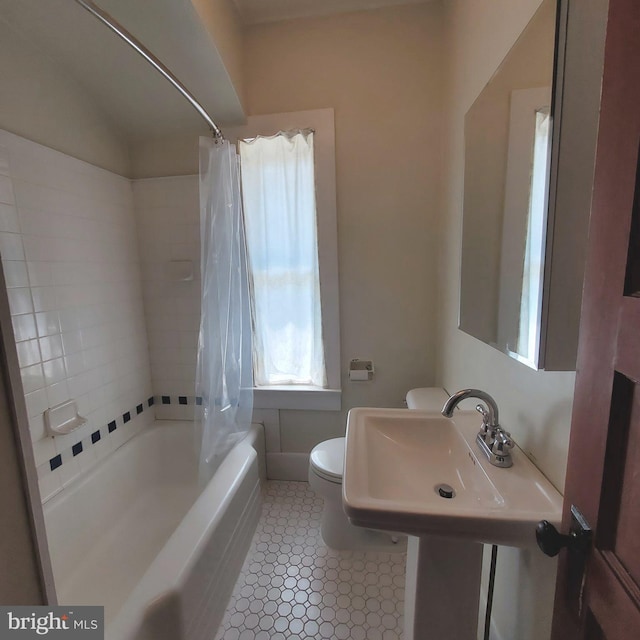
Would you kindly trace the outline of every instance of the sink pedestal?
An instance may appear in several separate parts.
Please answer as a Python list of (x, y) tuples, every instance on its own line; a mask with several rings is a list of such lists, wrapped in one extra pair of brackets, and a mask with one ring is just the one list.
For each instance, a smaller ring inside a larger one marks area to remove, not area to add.
[(483, 544), (448, 538), (410, 536), (408, 542), (405, 599), (405, 640), (476, 640), (477, 635)]

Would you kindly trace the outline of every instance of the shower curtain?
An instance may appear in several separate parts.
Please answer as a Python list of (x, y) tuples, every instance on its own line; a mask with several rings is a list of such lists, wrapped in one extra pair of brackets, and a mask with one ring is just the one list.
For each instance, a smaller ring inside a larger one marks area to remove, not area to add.
[(245, 240), (240, 188), (238, 159), (234, 145), (202, 137), (200, 141), (200, 183), (201, 281), (201, 318), (197, 358), (196, 401), (202, 408), (197, 431), (200, 448), (200, 475), (203, 482), (209, 479), (233, 445), (240, 440), (250, 427), (253, 407), (253, 393), (250, 309)]

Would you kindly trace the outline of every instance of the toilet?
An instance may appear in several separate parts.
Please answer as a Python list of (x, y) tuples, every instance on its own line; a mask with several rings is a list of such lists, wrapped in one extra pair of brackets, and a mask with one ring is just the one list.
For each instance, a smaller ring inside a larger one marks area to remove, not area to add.
[(342, 496), (342, 483), (345, 448), (345, 437), (340, 437), (321, 442), (311, 451), (309, 469), (309, 484), (317, 494), (323, 498), (324, 504), (321, 525), (321, 536), (327, 547), (338, 550), (359, 550), (363, 549), (385, 551), (405, 551), (407, 540), (400, 536), (393, 536), (387, 533), (354, 526), (349, 521), (343, 509)]
[[(310, 486), (324, 501), (324, 506), (321, 525), (321, 536), (327, 546), (339, 550), (358, 550), (403, 551), (406, 547), (406, 537), (399, 535), (394, 535), (384, 532), (371, 530), (351, 525), (344, 511), (342, 500), (342, 484), (346, 438), (340, 437), (321, 442), (311, 451), (308, 476)], [(407, 395), (407, 406), (411, 409), (417, 409), (439, 411), (448, 398), (448, 394), (441, 388), (412, 389)]]

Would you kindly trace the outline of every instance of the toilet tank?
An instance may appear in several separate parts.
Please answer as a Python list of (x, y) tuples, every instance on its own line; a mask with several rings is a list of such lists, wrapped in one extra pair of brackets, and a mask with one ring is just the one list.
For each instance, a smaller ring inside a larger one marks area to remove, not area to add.
[(406, 396), (406, 401), (408, 409), (414, 409), (428, 411), (440, 411), (447, 400), (449, 396), (444, 389), (436, 387), (428, 387), (426, 388), (418, 388), (410, 390)]

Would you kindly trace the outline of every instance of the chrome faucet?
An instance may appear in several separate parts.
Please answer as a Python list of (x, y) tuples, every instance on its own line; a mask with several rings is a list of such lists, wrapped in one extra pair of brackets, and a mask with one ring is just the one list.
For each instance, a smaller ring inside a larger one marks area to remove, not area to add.
[(514, 443), (509, 433), (500, 428), (498, 406), (494, 399), (487, 393), (478, 389), (464, 389), (450, 396), (442, 408), (442, 413), (446, 418), (451, 418), (455, 409), (459, 403), (468, 398), (474, 397), (485, 403), (476, 405), (476, 409), (482, 416), (482, 424), (476, 439), (477, 444), (492, 464), (499, 467), (509, 467), (513, 464), (510, 453)]

